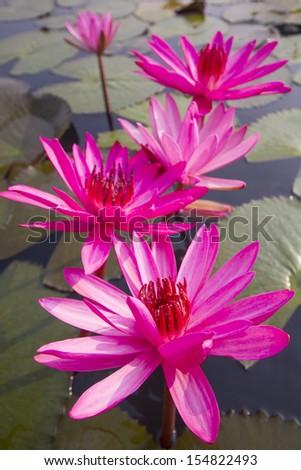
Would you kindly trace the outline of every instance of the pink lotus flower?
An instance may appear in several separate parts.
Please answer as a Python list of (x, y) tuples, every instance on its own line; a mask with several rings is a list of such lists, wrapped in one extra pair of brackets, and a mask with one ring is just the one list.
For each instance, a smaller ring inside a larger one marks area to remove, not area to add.
[(114, 235), (115, 229), (130, 232), (134, 230), (147, 234), (158, 232), (171, 233), (187, 229), (190, 225), (161, 223), (150, 225), (147, 220), (169, 214), (182, 208), (207, 192), (208, 188), (196, 188), (164, 194), (178, 179), (186, 163), (180, 163), (162, 174), (159, 163), (150, 163), (144, 151), (140, 151), (128, 160), (128, 149), (116, 142), (110, 151), (105, 165), (100, 151), (92, 137), (87, 133), (85, 155), (77, 145), (73, 145), (73, 159), (68, 156), (57, 139), (52, 140), (41, 138), (45, 151), (56, 170), (76, 199), (58, 188), (53, 188), (56, 195), (25, 185), (15, 185), (10, 187), (0, 195), (9, 199), (30, 204), (72, 217), (73, 221), (69, 219), (30, 223), (25, 226), (76, 232), (88, 232), (82, 251), (82, 260), (86, 273), (95, 272), (107, 260)]
[(276, 93), (285, 93), (292, 90), (281, 82), (270, 82), (255, 84), (243, 85), (269, 74), (283, 66), (288, 60), (282, 60), (263, 65), (264, 60), (269, 56), (277, 45), (277, 41), (269, 42), (252, 55), (255, 48), (256, 40), (250, 42), (232, 54), (231, 52), (233, 37), (225, 41), (222, 34), (218, 31), (209, 43), (199, 51), (192, 45), (186, 37), (181, 37), (181, 43), (184, 59), (183, 61), (167, 42), (154, 35), (149, 43), (151, 48), (163, 62), (163, 65), (155, 60), (136, 51), (132, 51), (140, 60), (135, 63), (144, 70), (138, 73), (167, 87), (173, 88), (192, 96), (198, 103), (200, 111), (205, 114), (211, 110), (212, 101), (217, 101), (247, 98), (252, 96)]
[(243, 140), (247, 130), (247, 125), (233, 131), (235, 110), (232, 106), (227, 111), (222, 103), (212, 112), (201, 128), (202, 119), (198, 111), (197, 105), (193, 100), (190, 104), (182, 121), (176, 102), (171, 96), (167, 94), (165, 110), (156, 98), (151, 97), (149, 109), (150, 122), (152, 130), (152, 134), (138, 122), (136, 127), (125, 119), (118, 119), (123, 128), (137, 144), (146, 147), (165, 168), (169, 168), (175, 164), (183, 161), (187, 162), (179, 181), (186, 185), (203, 185), (211, 189), (236, 189), (246, 186), (243, 181), (221, 179), (203, 175), (224, 166), (242, 157), (254, 147), (260, 138), (259, 134), (255, 134)]
[(104, 15), (87, 11), (79, 14), (76, 24), (72, 25), (68, 22), (65, 23), (66, 27), (71, 34), (78, 40), (79, 44), (73, 42), (68, 39), (65, 40), (73, 46), (85, 52), (92, 52), (102, 56), (103, 53), (108, 47), (116, 35), (119, 27), (119, 22), (117, 22), (113, 25), (112, 15), (109, 12)]
[(258, 242), (252, 243), (238, 253), (211, 276), (219, 245), (217, 228), (213, 225), (208, 231), (203, 225), (189, 247), (178, 272), (173, 249), (168, 237), (150, 246), (140, 235), (131, 248), (122, 241), (115, 239), (115, 250), (125, 277), (133, 296), (129, 297), (115, 287), (94, 276), (86, 276), (81, 269), (66, 269), (65, 275), (68, 282), (77, 293), (85, 297), (84, 301), (52, 298), (42, 299), (41, 304), (46, 310), (59, 319), (76, 327), (90, 330), (95, 336), (63, 340), (45, 345), (38, 350), (37, 362), (58, 369), (70, 371), (87, 371), (102, 370), (117, 367), (121, 368), (85, 391), (70, 411), (70, 416), (75, 419), (87, 418), (109, 410), (138, 389), (160, 364), (174, 402), (186, 425), (200, 438), (210, 443), (215, 440), (219, 427), (219, 411), (215, 396), (209, 383), (200, 366), (208, 355), (229, 357), (239, 360), (257, 360), (277, 354), (289, 343), (289, 336), (278, 328), (260, 324), (271, 316), (293, 296), (293, 291), (285, 290), (251, 296), (237, 301), (233, 301), (253, 279), (255, 274), (251, 269), (258, 254)]

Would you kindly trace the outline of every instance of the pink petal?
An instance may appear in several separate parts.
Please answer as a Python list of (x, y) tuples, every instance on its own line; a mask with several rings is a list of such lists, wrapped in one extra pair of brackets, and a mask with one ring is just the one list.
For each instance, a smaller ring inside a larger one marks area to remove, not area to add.
[(109, 255), (112, 242), (111, 237), (107, 234), (101, 230), (99, 225), (95, 225), (93, 229), (89, 233), (84, 243), (81, 253), (82, 261), (86, 274), (92, 274), (98, 270), (106, 261)]
[(54, 208), (62, 203), (61, 199), (51, 194), (33, 187), (22, 185), (15, 185), (9, 187), (7, 191), (0, 192), (0, 196), (1, 196), (14, 201), (28, 203), (35, 206), (40, 207), (45, 209)]
[[(82, 358), (76, 358), (78, 357), (67, 359), (58, 357), (54, 355), (48, 354), (40, 354), (34, 357), (35, 361), (46, 366), (60, 370), (75, 372), (84, 372), (104, 370), (104, 363), (102, 357)], [(116, 357), (115, 360), (116, 367), (120, 367), (125, 365), (129, 360), (133, 359), (133, 355), (123, 356), (125, 357)]]
[(178, 272), (177, 281), (183, 283), (186, 278), (187, 284), (187, 292), (191, 303), (195, 297), (206, 282), (212, 271), (218, 251), (219, 245), (219, 236), (217, 227), (212, 224), (208, 230), (204, 224), (199, 230), (188, 248)]
[(136, 259), (134, 256), (133, 252), (127, 244), (121, 238), (114, 234), (113, 241), (114, 247), (117, 259), (124, 276), (129, 287), (134, 296), (137, 296), (143, 284), (141, 278)]
[(137, 322), (139, 328), (144, 334), (150, 343), (158, 347), (163, 341), (160, 334), (155, 322), (150, 312), (144, 304), (139, 300), (133, 297), (127, 297), (127, 304), (131, 310), (131, 311)]
[(200, 175), (198, 185), (208, 187), (208, 189), (213, 190), (232, 190), (241, 189), (247, 185), (244, 181), (228, 179), (211, 177)]
[(197, 200), (190, 204), (180, 211), (180, 214), (184, 214), (186, 216), (190, 216), (192, 215), (197, 216), (208, 215), (206, 214), (222, 217), (232, 212), (234, 207), (227, 204), (223, 204), (215, 201), (207, 200), (201, 199), (203, 200)]
[(240, 319), (252, 321), (255, 325), (263, 322), (269, 318), (280, 308), (290, 300), (294, 295), (294, 291), (286, 290), (264, 293), (248, 297), (237, 301), (217, 312), (213, 315), (208, 317), (202, 324), (202, 327), (212, 327), (234, 320), (238, 320)]
[(113, 329), (101, 318), (93, 313), (83, 301), (71, 299), (51, 298), (39, 299), (39, 302), (44, 309), (60, 320), (77, 328), (99, 334), (113, 336), (119, 336), (123, 334), (120, 330)]
[(200, 296), (196, 296), (192, 303), (192, 315), (189, 324), (189, 331), (193, 328), (201, 328), (202, 322), (207, 320), (212, 315), (216, 313), (220, 309), (228, 304), (242, 292), (253, 279), (256, 273), (252, 272), (248, 272), (237, 277), (226, 284), (218, 290), (217, 290), (208, 298), (206, 300), (200, 301)]
[(153, 239), (152, 244), (152, 251), (153, 257), (158, 269), (160, 278), (168, 278), (171, 276), (174, 281), (176, 281), (177, 273), (177, 269), (175, 256), (174, 249), (169, 237), (166, 237), (166, 235), (159, 235), (157, 239)]
[(65, 277), (70, 286), (80, 295), (98, 303), (113, 312), (115, 312), (124, 317), (128, 318), (128, 317), (132, 318), (132, 314), (126, 304), (126, 300), (127, 296), (117, 288), (101, 279), (91, 275), (85, 275), (83, 270), (76, 268), (68, 268), (64, 270)]
[(196, 434), (199, 438), (208, 443), (214, 443), (218, 432), (220, 421), (220, 416), (218, 407), (214, 393), (205, 375), (199, 366), (185, 374), (164, 362), (162, 365), (168, 387), (176, 407), (183, 420), (191, 431)]
[(140, 355), (116, 372), (89, 388), (79, 399), (70, 411), (70, 416), (75, 419), (81, 419), (90, 417), (111, 409), (128, 396), (136, 391), (160, 364), (160, 360), (157, 352), (152, 351)]
[(158, 350), (163, 359), (171, 365), (185, 373), (186, 373), (200, 365), (206, 358), (211, 347), (212, 343), (211, 339), (213, 334), (207, 333), (200, 333), (192, 334), (186, 334), (183, 336), (160, 346)]
[(137, 233), (133, 233), (132, 247), (137, 263), (142, 283), (143, 284), (147, 284), (151, 281), (155, 281), (160, 277), (158, 269), (155, 262), (150, 248), (145, 238), (141, 235)]
[(272, 326), (267, 326), (253, 326), (242, 332), (214, 341), (210, 354), (218, 356), (224, 356), (233, 358), (239, 360), (257, 360), (272, 356), (283, 350), (289, 344), (289, 335), (283, 331)]

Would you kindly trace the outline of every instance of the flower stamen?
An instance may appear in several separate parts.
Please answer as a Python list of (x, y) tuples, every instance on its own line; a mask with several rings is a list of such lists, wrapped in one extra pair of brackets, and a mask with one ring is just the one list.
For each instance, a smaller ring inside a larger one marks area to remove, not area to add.
[(197, 67), (199, 80), (206, 86), (210, 89), (214, 89), (218, 82), (225, 69), (227, 61), (227, 55), (224, 47), (219, 45), (215, 44), (211, 46), (208, 44), (202, 48), (199, 53), (199, 57)]
[(148, 284), (144, 284), (140, 290), (138, 297), (149, 310), (153, 318), (162, 337), (166, 341), (170, 341), (184, 334), (191, 314), (191, 308), (187, 293), (187, 284), (185, 278), (183, 283), (175, 283), (171, 277), (167, 278), (157, 279), (156, 283), (151, 280)]

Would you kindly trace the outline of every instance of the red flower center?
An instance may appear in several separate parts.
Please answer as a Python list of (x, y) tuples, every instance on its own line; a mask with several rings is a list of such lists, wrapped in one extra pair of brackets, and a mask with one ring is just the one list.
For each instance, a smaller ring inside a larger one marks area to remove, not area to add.
[(103, 170), (96, 172), (96, 168), (94, 167), (93, 171), (85, 183), (85, 192), (99, 210), (105, 207), (117, 206), (122, 207), (126, 206), (133, 196), (134, 190), (133, 174), (128, 178), (124, 175), (119, 164), (117, 171), (115, 166), (111, 169), (109, 173), (105, 175)]
[(162, 338), (168, 341), (172, 340), (184, 334), (186, 329), (187, 324), (190, 317), (191, 309), (189, 300), (187, 294), (186, 285), (186, 279), (183, 284), (181, 283), (175, 283), (171, 277), (157, 280), (155, 284), (152, 280), (148, 284), (144, 284), (139, 293), (139, 299), (146, 305), (155, 321)]
[(200, 50), (197, 68), (198, 68), (198, 76), (200, 81), (210, 89), (213, 89), (219, 80), (225, 69), (227, 61), (227, 55), (224, 47), (215, 44), (211, 46), (208, 44)]

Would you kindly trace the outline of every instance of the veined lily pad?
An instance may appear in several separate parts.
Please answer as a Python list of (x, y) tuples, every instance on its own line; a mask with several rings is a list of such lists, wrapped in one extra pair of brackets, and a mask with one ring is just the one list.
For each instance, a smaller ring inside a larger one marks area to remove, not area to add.
[(30, 74), (40, 72), (46, 70), (51, 69), (59, 64), (63, 61), (77, 54), (77, 49), (65, 43), (64, 38), (67, 37), (67, 33), (59, 32), (50, 32), (32, 31), (9, 37), (3, 40), (0, 55), (0, 63), (4, 63), (13, 59), (19, 59), (13, 67), (10, 73), (17, 75), (26, 73)]
[[(15, 255), (24, 250), (30, 248), (36, 243), (42, 242), (47, 236), (46, 231), (41, 229), (32, 229), (20, 228), (19, 225), (27, 223), (33, 216), (36, 222), (39, 219), (43, 221), (50, 216), (45, 210), (26, 204), (16, 202), (1, 198), (1, 209), (0, 232), (1, 236), (0, 253), (0, 260), (8, 258)], [(12, 182), (14, 184), (24, 184), (51, 192), (53, 186), (65, 189), (64, 184), (61, 179), (53, 169), (48, 161), (35, 167), (30, 166), (26, 169), (20, 171), (18, 175)], [(1, 190), (7, 190), (7, 185), (3, 180), (1, 183)]]
[[(57, 96), (64, 97), (71, 105), (73, 112), (78, 113), (96, 113), (105, 111), (96, 56), (90, 56), (68, 62), (53, 70), (59, 75), (80, 79), (71, 81), (47, 86), (41, 89), (40, 92), (47, 93), (51, 93)], [(135, 67), (133, 59), (123, 56), (104, 57), (104, 65), (107, 82), (107, 87), (112, 111), (141, 101), (158, 91), (158, 84), (151, 83), (145, 84), (145, 80), (141, 77), (133, 73)]]
[(119, 141), (121, 145), (125, 146), (132, 150), (138, 150), (139, 147), (134, 142), (123, 129), (118, 129), (118, 130), (103, 132), (99, 133), (97, 137), (97, 142), (100, 147), (108, 148), (112, 147), (115, 142)]
[(147, 32), (148, 28), (148, 24), (146, 22), (132, 16), (128, 17), (120, 20), (120, 25), (114, 41), (125, 41), (129, 39), (134, 37), (139, 36)]
[[(109, 2), (106, 0), (94, 0), (85, 6), (85, 11), (93, 11), (97, 13), (103, 13), (110, 12), (115, 19), (123, 17), (129, 15), (134, 12), (135, 8), (135, 4), (133, 2), (126, 0), (116, 0)], [(79, 9), (83, 11), (83, 8)]]
[[(147, 442), (151, 440), (151, 436), (146, 431), (144, 427), (139, 425), (136, 420), (130, 419), (126, 412), (122, 411), (119, 407), (115, 407), (107, 412), (87, 420), (76, 421), (66, 416), (61, 421), (59, 425), (56, 438), (51, 447), (53, 449), (70, 449), (74, 450), (87, 449), (104, 449), (117, 450), (144, 449)], [(70, 406), (74, 403), (75, 399), (71, 399)], [(62, 372), (56, 371), (57, 375)]]
[(176, 16), (159, 22), (150, 27), (150, 33), (157, 35), (163, 38), (166, 38), (185, 35), (192, 41), (197, 44), (201, 44), (208, 43), (212, 38), (216, 31), (220, 31), (226, 34), (229, 28), (228, 24), (221, 19), (210, 16), (203, 17), (202, 15), (189, 15), (187, 16)]
[(277, 8), (277, 7), (285, 9), (287, 11), (296, 11), (301, 8), (301, 0), (288, 0), (284, 2), (281, 0), (265, 0), (267, 4), (271, 6), (272, 9)]
[(1, 275), (0, 287), (1, 293), (1, 373), (0, 386), (1, 390), (0, 401), (1, 412), (0, 435), (0, 448), (17, 450), (24, 449), (47, 449), (53, 438), (57, 424), (66, 403), (69, 380), (67, 374), (62, 373), (58, 379), (56, 372), (48, 368), (35, 363), (33, 357), (40, 346), (51, 341), (66, 338), (74, 335), (75, 330), (52, 317), (39, 306), (38, 299), (52, 295), (51, 291), (41, 285), (42, 267), (28, 262), (14, 261)]
[(6, 5), (0, 7), (0, 17), (2, 21), (13, 21), (24, 20), (34, 18), (51, 12), (54, 8), (54, 4), (53, 0), (38, 0), (40, 1), (32, 0), (6, 0)]
[(234, 36), (234, 45), (235, 49), (242, 47), (248, 42), (252, 41), (256, 37), (257, 46), (267, 41), (271, 38), (271, 34), (270, 30), (267, 26), (260, 24), (240, 24), (231, 24), (230, 28), (228, 32), (227, 37)]
[(285, 11), (285, 7), (276, 6), (272, 6), (263, 2), (253, 2), (249, 3), (245, 3), (231, 6), (224, 11), (222, 15), (224, 19), (232, 23), (251, 22), (251, 21), (263, 23), (276, 23), (282, 20), (283, 14)]
[(1, 77), (0, 80), (0, 94), (4, 92), (15, 93), (27, 93), (30, 89), (30, 88), (29, 84), (20, 80), (15, 79), (6, 77)]
[[(263, 106), (274, 102), (280, 99), (285, 95), (281, 94), (268, 94), (266, 95), (259, 95), (244, 99), (240, 100), (229, 100), (227, 104), (234, 106), (239, 109), (250, 109), (248, 108)], [(273, 72), (270, 76), (266, 76), (254, 81), (250, 82), (252, 84), (262, 83), (270, 81), (280, 81), (284, 83), (289, 86), (291, 82), (291, 73), (288, 67), (285, 66)]]
[(296, 177), (293, 184), (292, 190), (293, 194), (294, 194), (300, 198), (301, 198), (301, 167), (300, 167)]
[[(231, 449), (235, 450), (246, 449), (269, 449), (273, 450), (290, 449), (299, 449), (299, 444), (301, 436), (301, 428), (293, 421), (285, 421), (279, 416), (267, 417), (264, 412), (260, 412), (255, 415), (251, 415), (246, 411), (239, 413), (232, 413), (221, 416), (221, 425), (219, 434), (215, 443), (208, 445), (204, 443), (188, 429), (177, 440), (175, 447), (176, 450), (185, 450), (189, 449), (193, 450), (202, 449), (211, 451), (212, 450)], [(253, 461), (249, 456), (249, 462)]]
[(301, 34), (292, 35), (287, 37), (279, 37), (278, 44), (276, 48), (273, 53), (277, 58), (282, 59), (289, 59), (289, 64), (300, 63), (301, 61)]
[(265, 161), (290, 157), (301, 157), (301, 137), (300, 133), (301, 111), (300, 109), (288, 109), (265, 115), (250, 125), (248, 131), (251, 135), (256, 132), (261, 132), (261, 139), (255, 147), (246, 157), (249, 161)]
[(8, 89), (0, 94), (0, 151), (1, 155), (0, 162), (1, 167), (10, 165), (15, 162), (20, 161), (30, 163), (42, 152), (42, 147), (38, 137), (41, 135), (50, 138), (57, 136), (61, 136), (69, 126), (71, 114), (68, 106), (64, 101), (52, 96), (43, 96), (35, 94), (25, 93), (13, 93)]
[[(54, 15), (47, 17), (42, 18), (37, 20), (35, 23), (39, 28), (54, 29), (65, 29), (65, 22), (67, 21), (71, 23), (75, 23), (77, 16), (73, 13), (65, 13), (67, 14)], [(66, 32), (65, 35), (66, 39), (68, 37), (69, 33)]]
[[(222, 265), (236, 253), (254, 240), (260, 240), (260, 252), (254, 267), (256, 275), (253, 281), (244, 291), (241, 296), (242, 298), (261, 293), (285, 289), (295, 289), (295, 296), (265, 323), (283, 328), (301, 301), (300, 277), (301, 269), (301, 203), (282, 197), (274, 197), (260, 200), (255, 200), (236, 208), (233, 212), (219, 223), (221, 242), (216, 268)], [(253, 363), (247, 362), (247, 366)]]
[[(139, 122), (143, 124), (149, 125), (149, 98), (141, 103), (117, 110), (116, 113), (125, 118), (135, 122)], [(176, 101), (182, 118), (188, 106), (191, 101), (191, 98), (182, 94), (178, 93), (169, 93)], [(161, 93), (154, 96), (159, 101), (165, 106), (166, 93)]]
[(139, 3), (139, 4), (135, 11), (135, 15), (147, 22), (151, 23), (155, 23), (161, 21), (174, 15), (174, 12), (170, 9), (166, 8), (164, 4), (160, 3), (148, 2)]

